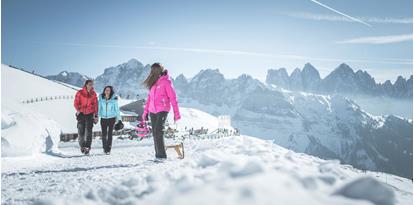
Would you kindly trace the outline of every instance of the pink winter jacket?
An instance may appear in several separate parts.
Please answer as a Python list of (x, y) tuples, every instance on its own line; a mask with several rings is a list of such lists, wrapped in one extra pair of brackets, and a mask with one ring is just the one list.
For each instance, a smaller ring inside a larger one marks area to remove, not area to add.
[(169, 112), (172, 104), (174, 114), (174, 122), (181, 118), (179, 110), (178, 105), (176, 94), (171, 81), (168, 74), (168, 70), (165, 70), (164, 73), (151, 88), (149, 92), (144, 110), (143, 117), (145, 119), (149, 113), (156, 113), (164, 111)]

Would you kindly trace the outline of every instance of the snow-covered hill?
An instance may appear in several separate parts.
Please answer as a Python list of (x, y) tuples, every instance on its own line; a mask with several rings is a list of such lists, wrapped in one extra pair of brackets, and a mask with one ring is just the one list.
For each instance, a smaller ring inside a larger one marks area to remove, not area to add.
[[(30, 104), (18, 104), (23, 98), (34, 97), (43, 92), (50, 94), (66, 94), (74, 91), (65, 90), (67, 87), (46, 80), (2, 65), (2, 89), (17, 89), (23, 97), (16, 97), (14, 92), (2, 91), (2, 141), (2, 146), (16, 138), (25, 140), (27, 145), (31, 144), (50, 145), (50, 139), (54, 148), (60, 148), (44, 154), (27, 155), (23, 157), (12, 157), (2, 154), (1, 163), (2, 181), (1, 204), (190, 204), (276, 204), (374, 204), (383, 205), (400, 204), (412, 204), (412, 181), (404, 178), (388, 174), (357, 170), (348, 165), (342, 165), (336, 160), (327, 161), (280, 147), (273, 142), (246, 136), (227, 137), (218, 139), (184, 140), (186, 155), (184, 160), (176, 159), (173, 149), (168, 151), (169, 159), (161, 163), (154, 163), (152, 138), (138, 141), (115, 139), (111, 155), (106, 155), (102, 153), (100, 140), (94, 140), (90, 157), (79, 154), (78, 142), (56, 143), (53, 138), (58, 130), (70, 126), (53, 119), (54, 113), (61, 110), (53, 110), (55, 100), (38, 103), (49, 104), (50, 111), (41, 107), (35, 107)], [(193, 108), (181, 108), (182, 119), (177, 125), (178, 129), (203, 127), (211, 129), (218, 128), (218, 118)], [(29, 89), (13, 88), (9, 87), (11, 81), (6, 80), (13, 75), (15, 81), (25, 78)], [(240, 78), (248, 83), (252, 80), (247, 75)], [(73, 106), (60, 106), (59, 109), (69, 109)], [(166, 140), (167, 145), (178, 142)], [(11, 134), (18, 131), (19, 135)]]
[(63, 86), (50, 80), (32, 74), (18, 69), (13, 68), (7, 65), (2, 64), (1, 68), (2, 74), (2, 101), (7, 102), (23, 102), (24, 100), (28, 100), (37, 98), (40, 100), (41, 97), (46, 97), (64, 95), (74, 95), (76, 91), (65, 86)]
[(31, 112), (40, 113), (57, 122), (61, 127), (62, 132), (67, 133), (76, 132), (77, 129), (76, 124), (76, 119), (74, 115), (73, 99), (78, 88), (63, 83), (50, 80), (16, 69), (10, 67), (2, 64), (2, 109), (11, 111), (12, 113), (21, 109), (16, 107), (23, 107)]
[(215, 115), (230, 114), (233, 118), (233, 126), (239, 128), (242, 133), (266, 139), (270, 139), (283, 146), (298, 152), (302, 152), (328, 159), (339, 159), (343, 162), (362, 169), (379, 170), (404, 176), (412, 179), (413, 147), (412, 120), (405, 119), (395, 116), (374, 116), (366, 112), (352, 100), (338, 95), (328, 96), (286, 90), (264, 84), (245, 74), (236, 79), (227, 79), (217, 70), (206, 69), (201, 71), (195, 76), (188, 80), (183, 76), (178, 76), (174, 82), (182, 105), (193, 107), (203, 110)]
[(76, 90), (69, 87), (29, 73), (1, 64), (2, 104), (2, 129), (1, 133), (2, 145), (2, 156), (30, 155), (47, 151), (56, 151), (61, 132), (70, 132), (76, 130), (76, 122), (74, 116), (73, 99), (69, 98), (75, 95)]

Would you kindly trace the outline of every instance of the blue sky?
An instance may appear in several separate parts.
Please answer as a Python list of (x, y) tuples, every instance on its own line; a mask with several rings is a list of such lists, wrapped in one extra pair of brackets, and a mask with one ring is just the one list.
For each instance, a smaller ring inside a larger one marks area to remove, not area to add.
[(344, 61), (355, 69), (367, 70), (380, 82), (390, 78), (393, 82), (398, 75), (408, 76), (412, 74), (412, 0), (391, 0), (387, 1), (369, 0), (330, 0), (216, 1), (162, 1), (156, 0), (148, 1), (70, 0), (2, 0), (1, 20), (2, 26), (2, 63), (10, 64), (34, 70), (42, 74), (54, 74), (63, 70), (76, 71), (95, 77), (103, 72), (105, 68), (136, 58), (146, 64), (158, 61), (164, 64), (175, 77), (182, 72), (189, 78), (204, 68), (218, 68), (226, 77), (235, 78), (244, 72), (264, 81), (267, 69), (284, 67), (290, 72), (297, 67), (302, 68), (305, 63), (309, 62), (319, 69), (323, 77)]

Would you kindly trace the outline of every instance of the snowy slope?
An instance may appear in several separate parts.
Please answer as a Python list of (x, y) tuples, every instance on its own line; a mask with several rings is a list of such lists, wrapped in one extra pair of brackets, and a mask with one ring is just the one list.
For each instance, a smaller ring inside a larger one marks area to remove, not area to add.
[(23, 101), (29, 101), (42, 98), (60, 96), (74, 96), (75, 90), (65, 86), (40, 77), (2, 64), (1, 68), (2, 76), (1, 82), (2, 84), (2, 139), (2, 156), (28, 156), (42, 152), (56, 152), (60, 136), (61, 131), (72, 130), (76, 129), (76, 123), (73, 116), (73, 99), (59, 99), (23, 104)]
[[(25, 204), (40, 200), (40, 204), (207, 204), (330, 204), (359, 204), (369, 205), (367, 198), (380, 204), (402, 204), (407, 205), (412, 203), (412, 181), (388, 174), (359, 171), (347, 165), (340, 165), (338, 161), (327, 161), (306, 155), (295, 153), (270, 142), (246, 136), (207, 140), (189, 140), (184, 142), (186, 149), (186, 158), (182, 160), (175, 159), (173, 151), (168, 152), (169, 159), (163, 163), (153, 163), (153, 147), (151, 139), (139, 142), (122, 140), (115, 140), (111, 155), (102, 155), (100, 141), (94, 141), (91, 157), (80, 156), (76, 143), (66, 143), (61, 145), (61, 151), (65, 154), (58, 158), (50, 156), (41, 158), (41, 166), (28, 163), (27, 166), (22, 166), (22, 161), (27, 163), (27, 159), (2, 159), (2, 204)], [(358, 189), (357, 193), (351, 192)], [(363, 198), (358, 200), (353, 198)]]
[(34, 99), (33, 100), (47, 97), (62, 96), (73, 96), (76, 94), (76, 90), (50, 80), (18, 70), (2, 64), (2, 108), (5, 109), (16, 110), (15, 105), (20, 104), (32, 112), (37, 112), (46, 115), (60, 124), (63, 132), (72, 132), (76, 131), (76, 120), (74, 116), (73, 100), (72, 98), (66, 99), (57, 99), (26, 104), (22, 104), (22, 101)]
[(38, 97), (40, 100), (40, 97), (52, 96), (65, 95), (74, 95), (76, 91), (49, 80), (17, 69), (12, 68), (6, 65), (2, 64), (1, 68), (2, 76), (2, 101), (11, 102), (21, 102), (24, 100), (30, 99)]
[[(183, 130), (186, 128), (184, 127), (190, 128), (199, 129), (203, 127), (203, 129), (207, 129), (211, 131), (212, 131), (218, 128), (219, 123), (217, 118), (205, 112), (196, 109), (190, 108), (180, 107), (181, 120), (176, 124), (176, 126), (179, 130)], [(174, 116), (172, 112), (170, 112), (167, 118), (168, 122), (173, 123), (173, 118)]]

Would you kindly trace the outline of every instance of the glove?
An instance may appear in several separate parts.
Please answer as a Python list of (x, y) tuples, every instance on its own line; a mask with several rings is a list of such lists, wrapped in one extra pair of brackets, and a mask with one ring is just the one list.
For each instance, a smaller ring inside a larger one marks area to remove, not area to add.
[(144, 113), (141, 118), (142, 118), (143, 123), (144, 121), (148, 121), (148, 114)]
[(76, 112), (75, 116), (77, 121), (78, 121), (78, 122), (82, 120), (83, 116), (84, 115), (80, 112)]

